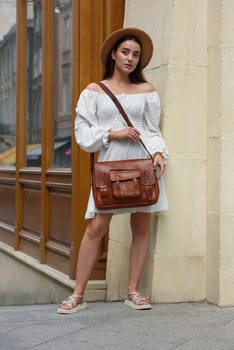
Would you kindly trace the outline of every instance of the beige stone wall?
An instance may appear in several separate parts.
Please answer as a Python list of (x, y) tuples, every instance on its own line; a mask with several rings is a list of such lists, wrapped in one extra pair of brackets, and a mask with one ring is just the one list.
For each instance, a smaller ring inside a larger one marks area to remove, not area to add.
[(208, 26), (208, 52), (209, 56), (208, 65), (208, 76), (209, 80), (208, 89), (208, 216), (207, 239), (207, 296), (209, 301), (222, 305), (229, 305), (234, 304), (234, 175), (234, 158), (233, 154), (234, 146), (234, 38), (233, 34), (234, 26), (234, 1), (208, 0), (209, 17)]
[[(191, 0), (148, 0), (143, 2), (139, 0), (126, 0), (125, 26), (134, 26), (144, 28), (152, 37), (155, 44), (155, 52), (152, 60), (145, 73), (148, 80), (153, 83), (161, 98), (162, 108), (162, 122), (161, 126), (171, 157), (167, 167), (165, 178), (169, 202), (169, 211), (157, 219), (152, 217), (151, 247), (148, 261), (141, 285), (142, 290), (156, 302), (167, 302), (201, 300), (207, 298), (212, 302), (219, 304), (234, 304), (234, 265), (233, 261), (234, 243), (233, 233), (234, 227), (234, 203), (233, 199), (234, 187), (231, 172), (234, 166), (234, 158), (230, 150), (234, 150), (233, 105), (233, 60), (234, 56), (232, 19), (234, 3), (217, 1)], [(108, 285), (108, 299), (122, 298), (126, 295), (127, 279), (128, 249), (130, 242), (130, 233), (127, 216), (118, 216), (112, 221), (107, 275)], [(232, 68), (232, 79), (230, 72)]]

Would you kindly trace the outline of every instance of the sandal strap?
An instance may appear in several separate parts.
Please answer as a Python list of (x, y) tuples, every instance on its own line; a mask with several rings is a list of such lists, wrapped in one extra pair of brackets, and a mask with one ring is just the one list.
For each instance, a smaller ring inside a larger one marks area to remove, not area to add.
[(76, 294), (72, 294), (74, 295), (69, 296), (66, 300), (62, 301), (62, 304), (69, 304), (74, 308), (76, 305), (77, 307), (77, 303), (76, 299), (78, 299), (78, 298), (82, 300), (83, 299), (83, 295)]
[(132, 297), (132, 302), (136, 304), (137, 305), (142, 301), (146, 301), (146, 298), (142, 296), (139, 292), (129, 292), (128, 295), (130, 298), (132, 295), (133, 299)]
[(77, 294), (73, 294), (70, 296), (77, 298), (83, 299), (84, 295)]

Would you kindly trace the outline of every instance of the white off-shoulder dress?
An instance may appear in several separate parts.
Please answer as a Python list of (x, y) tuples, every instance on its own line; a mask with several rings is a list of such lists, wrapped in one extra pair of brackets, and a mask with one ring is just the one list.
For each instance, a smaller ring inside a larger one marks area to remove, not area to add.
[[(81, 93), (76, 107), (75, 132), (76, 141), (84, 151), (91, 152), (99, 151), (98, 160), (103, 161), (142, 158), (146, 158), (149, 156), (141, 145), (130, 140), (114, 140), (108, 143), (108, 133), (110, 129), (115, 130), (120, 130), (126, 127), (127, 125), (122, 116), (113, 102), (107, 94), (90, 90), (86, 88)], [(162, 153), (166, 162), (169, 155), (159, 128), (160, 116), (160, 100), (158, 94), (154, 91), (151, 92), (132, 94), (121, 94), (116, 96), (127, 114), (133, 125), (139, 130), (141, 138), (151, 154), (154, 155), (157, 151)], [(162, 212), (168, 209), (167, 197), (162, 176), (159, 182), (160, 195), (158, 201), (155, 205), (133, 208), (102, 210), (96, 208), (91, 188), (85, 219), (94, 218), (96, 213), (110, 213), (117, 214), (131, 212), (146, 212), (155, 213)]]

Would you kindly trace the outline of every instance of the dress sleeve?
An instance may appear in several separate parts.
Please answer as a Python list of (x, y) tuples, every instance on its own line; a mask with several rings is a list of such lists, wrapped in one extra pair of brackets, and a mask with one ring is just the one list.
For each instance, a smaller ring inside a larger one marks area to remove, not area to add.
[(161, 152), (163, 156), (165, 161), (167, 161), (169, 157), (169, 153), (166, 146), (159, 127), (161, 110), (160, 101), (158, 94), (155, 92), (153, 92), (148, 94), (145, 112), (145, 121), (144, 119), (145, 126), (148, 131), (148, 136), (146, 140), (144, 140), (146, 144), (147, 147), (152, 155), (153, 155), (157, 152)]
[(103, 146), (108, 148), (108, 134), (109, 128), (107, 127), (100, 126), (98, 120), (96, 110), (97, 103), (98, 93), (87, 89), (84, 89), (81, 93), (78, 101), (76, 109), (75, 128), (75, 136), (76, 140), (79, 145), (84, 151), (91, 152), (95, 152), (100, 150)]

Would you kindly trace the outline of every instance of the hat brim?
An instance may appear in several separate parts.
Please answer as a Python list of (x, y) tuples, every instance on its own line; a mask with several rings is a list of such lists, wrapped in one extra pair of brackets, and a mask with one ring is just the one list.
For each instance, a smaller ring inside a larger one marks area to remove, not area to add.
[(153, 43), (150, 37), (147, 33), (142, 30), (138, 28), (122, 28), (118, 30), (117, 30), (109, 35), (105, 40), (103, 43), (101, 50), (101, 60), (104, 66), (106, 65), (108, 57), (116, 42), (123, 37), (127, 35), (133, 36), (137, 38), (140, 42), (142, 47), (141, 58), (141, 67), (142, 69), (146, 67), (150, 61), (153, 53)]

